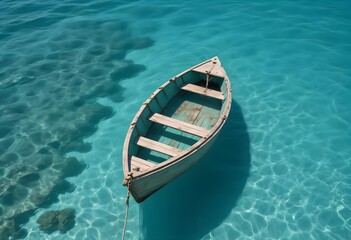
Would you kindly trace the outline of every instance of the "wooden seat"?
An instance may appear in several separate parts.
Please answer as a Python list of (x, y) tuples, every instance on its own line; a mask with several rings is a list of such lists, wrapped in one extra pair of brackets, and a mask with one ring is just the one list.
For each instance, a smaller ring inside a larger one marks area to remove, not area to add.
[(138, 171), (143, 172), (152, 167), (156, 165), (158, 165), (154, 163), (140, 158), (139, 158), (135, 156), (131, 156), (131, 168), (134, 170)]
[(185, 84), (181, 89), (192, 92), (206, 96), (214, 98), (221, 100), (224, 100), (224, 96), (222, 93), (222, 92), (210, 89), (207, 89), (203, 87), (197, 85), (191, 84)]
[(140, 136), (136, 143), (138, 145), (149, 149), (155, 151), (168, 155), (173, 157), (174, 156), (178, 155), (182, 150), (156, 141)]
[(204, 137), (208, 134), (209, 130), (206, 129), (192, 124), (188, 123), (172, 118), (156, 113), (149, 118), (149, 119), (154, 122), (173, 128), (177, 129), (181, 131), (189, 133), (200, 137)]

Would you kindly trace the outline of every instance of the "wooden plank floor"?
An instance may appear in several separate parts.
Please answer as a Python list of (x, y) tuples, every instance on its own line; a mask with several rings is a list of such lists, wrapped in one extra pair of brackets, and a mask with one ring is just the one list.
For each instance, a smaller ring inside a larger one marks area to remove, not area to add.
[[(216, 99), (190, 92), (186, 92), (185, 96), (183, 101), (178, 103), (178, 107), (175, 106), (176, 110), (172, 113), (172, 109), (171, 108), (168, 116), (176, 119), (187, 122), (194, 125), (207, 129), (211, 129), (217, 121), (220, 114), (221, 102)], [(205, 122), (204, 119), (208, 119)]]
[[(166, 111), (162, 112), (162, 115), (170, 117), (199, 127), (205, 129), (211, 129), (218, 119), (221, 107), (221, 102), (217, 99), (186, 91), (181, 91), (178, 96), (171, 100)], [(201, 137), (156, 123), (154, 123), (151, 128), (146, 137), (178, 149), (185, 150), (198, 141)], [(145, 148), (141, 148), (137, 155), (139, 157), (146, 160), (150, 160), (154, 162), (163, 162), (171, 157), (166, 154), (156, 152)]]

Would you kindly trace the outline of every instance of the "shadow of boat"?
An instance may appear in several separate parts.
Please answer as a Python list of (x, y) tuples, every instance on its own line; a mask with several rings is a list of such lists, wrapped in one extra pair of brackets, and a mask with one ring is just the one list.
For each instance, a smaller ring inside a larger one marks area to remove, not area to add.
[(140, 212), (141, 232), (140, 239), (147, 240), (180, 240), (193, 240), (200, 239), (222, 223), (234, 207), (241, 194), (249, 175), (250, 164), (251, 160), (250, 151), (250, 141), (245, 122), (239, 105), (233, 100), (230, 115), (218, 138), (211, 149), (206, 156), (185, 173), (156, 193), (140, 205)]

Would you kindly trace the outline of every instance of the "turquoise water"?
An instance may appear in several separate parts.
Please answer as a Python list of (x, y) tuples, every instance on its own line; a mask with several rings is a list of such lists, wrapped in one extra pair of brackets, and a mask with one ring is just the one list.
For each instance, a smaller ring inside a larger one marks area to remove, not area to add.
[[(131, 200), (126, 239), (351, 239), (351, 67), (351, 3), (347, 1), (281, 1), (273, 3), (258, 1), (238, 2), (221, 0), (216, 2), (201, 1), (165, 3), (161, 1), (65, 1), (48, 0), (37, 2), (3, 0), (0, 5), (0, 225), (1, 240), (13, 236), (24, 239), (117, 239), (121, 237), (124, 220), (126, 190), (121, 184), (123, 177), (121, 159), (123, 141), (130, 121), (142, 102), (160, 85), (174, 75), (199, 62), (218, 55), (231, 80), (234, 100), (230, 116), (222, 133), (208, 155), (190, 170), (140, 205)], [(41, 214), (50, 210), (60, 210), (69, 207), (76, 210), (76, 225), (65, 234), (55, 232), (49, 235), (39, 230), (36, 221)]]

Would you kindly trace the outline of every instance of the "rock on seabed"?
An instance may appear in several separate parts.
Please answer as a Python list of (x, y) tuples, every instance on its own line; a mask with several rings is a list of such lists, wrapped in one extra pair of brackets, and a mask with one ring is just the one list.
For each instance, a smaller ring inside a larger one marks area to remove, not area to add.
[(71, 208), (66, 208), (62, 210), (50, 211), (46, 212), (39, 216), (39, 217), (36, 222), (39, 224), (39, 229), (49, 234), (54, 233), (52, 232), (58, 231), (63, 234), (64, 234), (75, 226), (75, 210)]

